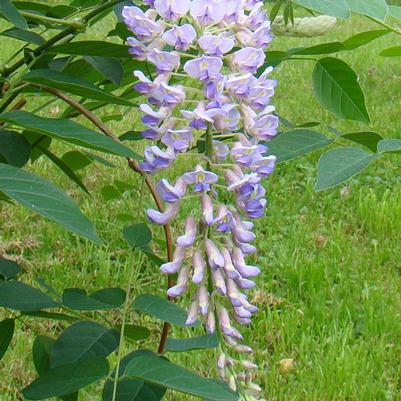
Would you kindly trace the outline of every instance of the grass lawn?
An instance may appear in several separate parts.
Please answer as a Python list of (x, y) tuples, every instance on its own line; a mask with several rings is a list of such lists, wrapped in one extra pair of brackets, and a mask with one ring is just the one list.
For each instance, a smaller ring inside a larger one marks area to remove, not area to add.
[[(255, 260), (263, 268), (254, 297), (261, 310), (251, 327), (244, 330), (246, 338), (256, 349), (256, 359), (261, 368), (258, 379), (263, 385), (269, 401), (401, 401), (401, 185), (399, 156), (388, 157), (385, 162), (377, 162), (355, 179), (338, 188), (316, 194), (313, 189), (319, 153), (308, 157), (280, 165), (267, 186), (270, 203), (267, 217), (257, 223), (259, 253)], [(92, 195), (88, 197), (60, 174), (57, 168), (42, 157), (32, 167), (33, 171), (50, 179), (73, 196), (96, 225), (106, 244), (100, 247), (79, 238), (22, 208), (0, 204), (0, 254), (20, 260), (25, 272), (23, 280), (34, 283), (40, 277), (57, 290), (69, 287), (102, 288), (108, 286), (126, 286), (128, 266), (135, 264), (133, 296), (145, 292), (163, 295), (165, 278), (142, 255), (129, 251), (120, 231), (127, 223), (118, 219), (122, 213), (131, 214), (137, 222), (145, 219), (136, 191), (128, 191), (121, 200), (104, 201), (100, 188), (119, 179), (139, 186), (139, 178), (126, 168), (124, 161), (114, 159), (117, 168), (106, 168), (96, 163), (83, 171), (83, 178)], [(373, 130), (387, 137), (401, 137), (401, 64), (399, 59), (384, 59), (377, 56), (381, 49), (401, 44), (401, 38), (392, 33), (358, 50), (339, 55), (359, 73), (372, 119), (372, 126), (337, 120), (323, 110), (314, 98), (311, 87), (312, 61), (289, 61), (278, 67), (274, 75), (279, 81), (275, 102), (279, 113), (294, 122), (318, 121), (344, 131)], [(30, 350), (35, 334), (54, 335), (65, 325), (32, 319), (24, 327), (20, 321), (12, 346), (0, 363), (0, 401), (22, 400), (19, 391), (35, 377)], [(174, 354), (168, 355), (172, 360), (208, 375), (215, 375), (211, 362), (215, 352), (194, 352), (185, 356)], [(341, 22), (324, 40), (342, 40), (357, 32), (379, 27), (366, 19), (356, 18), (349, 22)], [(127, 110), (123, 120), (108, 123), (118, 135), (137, 126), (137, 111)], [(273, 48), (283, 49), (322, 42), (323, 38), (303, 40), (278, 37)], [(133, 313), (129, 323), (146, 323), (152, 330), (152, 341), (159, 337), (161, 324)], [(99, 401), (102, 387), (92, 386), (80, 392), (80, 401)], [(111, 20), (107, 19), (90, 32), (90, 38), (99, 37), (110, 30)], [(56, 117), (61, 115), (61, 105), (55, 102), (45, 110), (45, 115)], [(2, 38), (1, 43), (7, 44), (2, 60), (18, 45), (15, 41)], [(172, 329), (173, 337), (193, 335), (193, 329)], [(168, 393), (167, 400), (189, 400), (191, 397)], [(26, 110), (31, 110), (45, 100), (34, 98)], [(67, 149), (58, 145), (53, 148), (59, 156)], [(115, 113), (118, 109), (111, 106), (102, 115)], [(142, 204), (149, 206), (152, 200), (146, 195)], [(126, 344), (127, 353), (139, 346)], [(171, 176), (178, 173), (186, 167), (181, 164)], [(154, 347), (151, 340), (139, 345)], [(118, 324), (118, 312), (110, 316)], [(161, 231), (155, 228), (154, 235), (161, 238)], [(190, 204), (181, 213), (190, 212)]]

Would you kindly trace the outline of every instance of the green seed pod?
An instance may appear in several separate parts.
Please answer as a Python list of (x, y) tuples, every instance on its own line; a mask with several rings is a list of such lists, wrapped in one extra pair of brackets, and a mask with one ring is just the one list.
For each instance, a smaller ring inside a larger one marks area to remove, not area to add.
[(294, 26), (290, 21), (286, 26), (283, 16), (277, 16), (272, 24), (271, 29), (274, 34), (278, 36), (301, 37), (313, 37), (325, 35), (327, 33), (335, 26), (337, 21), (335, 17), (327, 16), (324, 15), (315, 17), (310, 17), (294, 18)]

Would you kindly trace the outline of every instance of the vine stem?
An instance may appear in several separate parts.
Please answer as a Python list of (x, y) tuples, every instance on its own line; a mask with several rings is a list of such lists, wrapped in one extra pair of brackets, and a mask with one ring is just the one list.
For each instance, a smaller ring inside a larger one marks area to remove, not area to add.
[[(108, 126), (101, 121), (98, 117), (78, 102), (62, 92), (56, 89), (38, 85), (32, 83), (32, 86), (38, 87), (45, 91), (54, 95), (64, 101), (83, 115), (102, 131), (107, 136), (119, 143), (121, 143), (120, 139), (110, 130)], [(149, 191), (159, 211), (163, 213), (165, 209), (163, 203), (158, 194), (150, 178), (140, 167), (137, 161), (131, 158), (128, 158), (128, 164), (131, 169), (142, 176)], [(167, 259), (170, 263), (173, 259), (173, 254), (174, 246), (172, 238), (171, 229), (170, 225), (166, 223), (163, 227), (166, 242), (167, 252)], [(159, 344), (158, 349), (158, 353), (163, 353), (168, 336), (170, 325), (166, 322), (164, 322)], [(175, 283), (173, 278), (169, 276), (166, 287), (171, 288)], [(168, 300), (172, 300), (169, 296)]]

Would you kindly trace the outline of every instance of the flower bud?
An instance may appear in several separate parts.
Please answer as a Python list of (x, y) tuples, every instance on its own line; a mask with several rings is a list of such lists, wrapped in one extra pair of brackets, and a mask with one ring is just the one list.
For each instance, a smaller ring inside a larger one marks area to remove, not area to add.
[(187, 319), (185, 324), (188, 326), (190, 326), (194, 324), (196, 322), (198, 314), (198, 301), (196, 300), (192, 302), (189, 310)]
[(242, 300), (239, 292), (236, 286), (234, 281), (230, 279), (227, 279), (226, 281), (227, 295), (232, 305), (236, 307), (239, 307), (243, 305), (243, 301)]
[(209, 334), (213, 334), (215, 331), (215, 316), (213, 308), (209, 308), (207, 316), (206, 325), (206, 329)]
[(198, 289), (197, 297), (199, 305), (199, 310), (202, 315), (205, 316), (207, 315), (209, 304), (209, 295), (207, 290), (205, 286), (201, 285)]
[(256, 369), (259, 367), (256, 364), (251, 361), (247, 360), (241, 360), (240, 363), (244, 368), (248, 370)]
[(236, 352), (242, 353), (246, 353), (250, 354), (253, 353), (253, 349), (248, 346), (243, 344), (239, 344), (233, 347)]
[(238, 391), (237, 390), (236, 381), (234, 375), (230, 375), (229, 381), (228, 384), (230, 389), (234, 392)]
[(174, 261), (165, 263), (160, 266), (160, 270), (165, 273), (169, 274), (173, 274), (178, 272), (181, 267), (183, 262), (185, 258), (185, 248), (181, 247), (182, 246), (177, 246), (174, 252), (173, 256), (173, 260)]
[(201, 202), (202, 210), (203, 220), (205, 224), (210, 225), (212, 224), (214, 220), (213, 215), (213, 204), (211, 199), (210, 196), (205, 193), (203, 193), (201, 198)]
[(167, 293), (169, 297), (175, 298), (181, 296), (186, 290), (188, 286), (190, 271), (191, 270), (187, 267), (183, 267), (180, 272), (177, 279), (177, 284), (174, 286), (168, 289)]
[(224, 267), (225, 260), (224, 259), (221, 253), (213, 241), (209, 239), (205, 239), (205, 246), (206, 252), (208, 259), (209, 264), (212, 269), (216, 269)]
[(217, 364), (217, 368), (221, 370), (225, 368), (226, 364), (226, 355), (223, 353), (221, 353), (218, 359)]
[(221, 253), (224, 259), (224, 270), (226, 275), (231, 279), (236, 279), (240, 278), (240, 274), (239, 273), (235, 268), (232, 261), (230, 253), (227, 248), (223, 247), (221, 249)]
[(231, 326), (230, 320), (228, 312), (224, 307), (220, 307), (219, 310), (219, 322), (221, 329), (225, 335), (230, 336), (232, 336), (233, 332), (233, 328)]
[(195, 284), (199, 284), (204, 280), (205, 264), (204, 259), (199, 251), (195, 251), (193, 255), (192, 261), (193, 265), (193, 273), (192, 280)]
[(170, 203), (165, 212), (162, 213), (153, 209), (148, 209), (147, 211), (147, 215), (150, 220), (154, 223), (158, 224), (159, 225), (165, 225), (176, 216), (179, 210), (179, 202), (174, 202), (176, 203)]
[(224, 277), (222, 272), (219, 268), (219, 270), (211, 270), (212, 278), (214, 285), (214, 286), (219, 293), (221, 295), (225, 296), (227, 292), (227, 290)]
[(187, 247), (192, 246), (195, 240), (197, 228), (197, 225), (195, 220), (194, 217), (190, 216), (186, 218), (185, 229), (185, 234), (182, 236), (178, 237), (177, 241), (177, 245), (178, 244), (183, 247)]

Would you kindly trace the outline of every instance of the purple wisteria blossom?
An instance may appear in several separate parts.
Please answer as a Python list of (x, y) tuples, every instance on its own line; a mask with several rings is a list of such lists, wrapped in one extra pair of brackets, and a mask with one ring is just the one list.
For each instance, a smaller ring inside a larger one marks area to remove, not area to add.
[(215, 79), (219, 78), (221, 69), (223, 65), (223, 63), (221, 59), (217, 57), (202, 56), (202, 57), (193, 60), (187, 61), (184, 67), (184, 71), (191, 77), (203, 81), (211, 81)]
[(157, 12), (151, 8), (144, 13), (140, 8), (136, 7), (124, 7), (122, 14), (124, 21), (129, 29), (136, 35), (138, 40), (147, 43), (151, 41), (161, 34), (164, 29), (164, 24), (160, 21), (156, 21)]
[[(260, 0), (145, 0), (146, 11), (136, 7), (124, 7), (123, 19), (133, 36), (127, 39), (130, 54), (138, 60), (146, 61), (150, 64), (149, 73), (143, 68), (134, 72), (135, 79), (134, 89), (147, 99), (140, 106), (142, 128), (141, 135), (152, 142), (145, 148), (143, 161), (139, 166), (146, 173), (157, 177), (156, 189), (165, 206), (164, 210), (147, 209), (147, 216), (152, 223), (160, 225), (169, 224), (186, 210), (185, 223), (180, 225), (172, 260), (160, 265), (161, 273), (175, 275), (177, 283), (168, 290), (168, 297), (178, 298), (186, 294), (191, 295), (186, 324), (190, 326), (201, 320), (209, 334), (219, 331), (223, 350), (218, 358), (217, 367), (220, 375), (234, 392), (241, 387), (240, 400), (262, 401), (262, 389), (252, 381), (252, 370), (258, 368), (252, 360), (252, 348), (245, 344), (238, 326), (249, 325), (258, 308), (250, 302), (248, 292), (256, 286), (261, 267), (255, 265), (258, 261), (253, 220), (263, 218), (267, 205), (264, 180), (273, 173), (277, 159), (269, 151), (268, 142), (277, 135), (279, 120), (271, 103), (277, 82), (271, 78), (272, 67), (265, 68), (265, 51), (272, 39), (269, 21)], [(184, 171), (174, 182), (163, 178), (163, 171), (170, 169), (174, 162)], [(251, 254), (254, 262), (248, 262)]]
[(234, 47), (235, 43), (235, 39), (225, 37), (223, 33), (218, 35), (204, 35), (200, 37), (198, 42), (200, 47), (210, 56), (215, 56), (219, 57), (230, 51)]
[(181, 199), (185, 195), (186, 191), (186, 185), (183, 179), (181, 177), (177, 179), (175, 186), (173, 186), (165, 179), (160, 180), (156, 187), (156, 188), (162, 199), (166, 202), (170, 203), (175, 202)]
[(175, 21), (187, 14), (189, 10), (190, 6), (190, 0), (154, 0), (154, 6), (158, 14), (163, 18), (167, 20)]
[(156, 50), (158, 49), (153, 49), (148, 55), (147, 60), (153, 64), (154, 64), (156, 68), (158, 73), (168, 73), (178, 69), (180, 65), (180, 58), (178, 54), (164, 51)]
[(257, 69), (262, 66), (265, 59), (265, 55), (262, 49), (259, 49), (251, 47), (246, 47), (239, 50), (234, 53), (232, 59), (232, 63), (235, 68), (240, 71), (245, 73), (249, 73), (253, 74), (256, 73)]
[(189, 48), (196, 38), (196, 30), (189, 24), (185, 24), (180, 26), (175, 25), (174, 27), (164, 33), (162, 37), (165, 42), (170, 45), (175, 47), (176, 50), (188, 50)]
[(194, 192), (199, 192), (206, 191), (210, 189), (210, 184), (216, 183), (218, 180), (218, 176), (214, 173), (203, 169), (202, 165), (197, 165), (195, 170), (187, 173), (183, 174), (184, 182), (188, 185), (194, 185)]
[(161, 141), (163, 143), (167, 146), (173, 148), (177, 152), (185, 152), (189, 147), (193, 139), (192, 132), (190, 129), (186, 129), (182, 130), (167, 130), (166, 134), (163, 137)]
[(193, 0), (190, 7), (190, 14), (193, 18), (197, 20), (199, 24), (203, 25), (203, 26), (216, 24), (222, 21), (226, 13), (227, 0)]

